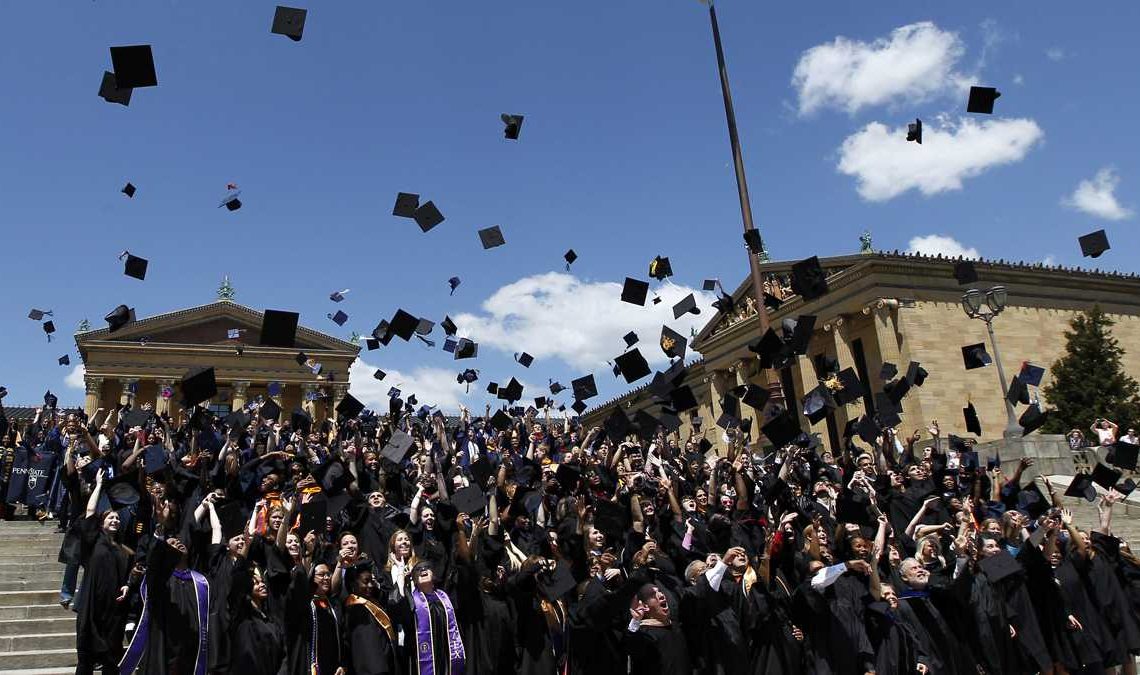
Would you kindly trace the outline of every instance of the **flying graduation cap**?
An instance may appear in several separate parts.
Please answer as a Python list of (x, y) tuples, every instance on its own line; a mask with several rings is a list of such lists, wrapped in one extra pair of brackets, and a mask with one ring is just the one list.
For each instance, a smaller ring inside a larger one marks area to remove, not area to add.
[(448, 283), (450, 290), (449, 295), (453, 295), (458, 286), (462, 283), (458, 276), (454, 276), (448, 279)]
[(128, 46), (111, 47), (110, 51), (116, 88), (121, 89), (128, 89), (157, 86), (158, 82), (153, 57), (151, 45), (134, 45)]
[(1081, 236), (1078, 241), (1083, 255), (1085, 257), (1097, 258), (1105, 252), (1111, 249), (1104, 229), (1092, 233)]
[(137, 189), (131, 182), (127, 182), (125, 186), (122, 188), (121, 192), (129, 198), (133, 198), (134, 194), (136, 193)]
[(413, 213), (412, 217), (420, 228), (422, 232), (427, 232), (444, 221), (445, 218), (431, 200), (416, 208)]
[(922, 145), (922, 131), (923, 127), (921, 119), (916, 118), (915, 123), (909, 123), (907, 133), (906, 140), (909, 142), (915, 142)]
[(419, 206), (419, 194), (407, 193), (398, 193), (392, 214), (399, 217), (410, 218), (414, 216), (416, 210)]
[(661, 281), (673, 275), (669, 258), (660, 256), (656, 256), (651, 262), (649, 266), (649, 276), (659, 281)]
[(624, 283), (621, 295), (621, 301), (644, 307), (649, 288), (648, 282), (626, 277)]
[(564, 255), (564, 259), (566, 262), (566, 270), (569, 271), (571, 264), (577, 260), (578, 256), (573, 249), (569, 249)]
[(272, 34), (284, 35), (294, 41), (301, 41), (307, 13), (306, 9), (277, 6), (275, 12), (271, 29)]
[(690, 293), (673, 307), (673, 314), (675, 319), (679, 319), (683, 315), (688, 313), (699, 315), (701, 310), (697, 307), (694, 295)]
[(484, 249), (488, 250), (505, 244), (505, 239), (499, 226), (498, 225), (479, 230), (478, 235)]
[(525, 352), (520, 353), (522, 354), (516, 353), (514, 355), (514, 359), (525, 368), (529, 368), (533, 361), (533, 356)]
[(1002, 95), (993, 87), (972, 86), (970, 89), (967, 107), (967, 112), (971, 113), (992, 114), (995, 100)]
[(351, 290), (346, 288), (342, 290), (332, 292), (329, 296), (330, 300), (338, 303), (343, 301), (345, 295)]
[(118, 88), (114, 72), (104, 71), (99, 90), (98, 95), (109, 103), (116, 103), (128, 107), (133, 90), (130, 88)]
[(239, 198), (241, 190), (237, 189), (236, 185), (231, 183), (227, 185), (227, 193), (217, 208), (225, 207), (228, 211), (236, 211), (242, 207), (242, 203)]
[(124, 275), (140, 280), (144, 280), (146, 275), (149, 260), (132, 255), (128, 251), (124, 251), (119, 257), (120, 262), (125, 258), (124, 271)]
[(42, 324), (42, 328), (46, 335), (49, 342), (52, 341), (52, 335), (56, 330), (54, 322), (50, 320)]
[(503, 113), (500, 117), (505, 126), (504, 133), (505, 138), (511, 140), (517, 140), (519, 136), (523, 122), (525, 116), (521, 115)]
[(33, 308), (28, 314), (28, 318), (34, 321), (41, 321), (44, 316), (52, 316), (54, 313), (50, 310), (45, 311)]
[(339, 326), (343, 326), (345, 324), (349, 317), (345, 312), (339, 310), (334, 313), (336, 314), (331, 313), (327, 314), (327, 317)]

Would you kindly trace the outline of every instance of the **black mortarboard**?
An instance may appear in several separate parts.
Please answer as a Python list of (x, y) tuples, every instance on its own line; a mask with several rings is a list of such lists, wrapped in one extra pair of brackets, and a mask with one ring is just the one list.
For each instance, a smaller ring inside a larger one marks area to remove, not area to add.
[(980, 422), (975, 408), (972, 402), (968, 402), (967, 407), (963, 408), (963, 414), (967, 431), (979, 436), (982, 434)]
[(700, 314), (700, 311), (696, 304), (695, 296), (690, 293), (678, 303), (673, 306), (673, 314), (675, 319), (679, 319), (683, 315), (687, 313)]
[(509, 383), (504, 387), (500, 387), (498, 391), (498, 397), (512, 403), (521, 400), (524, 388), (522, 384), (516, 379), (512, 377)]
[(727, 412), (722, 412), (720, 416), (717, 419), (715, 424), (720, 428), (727, 430), (730, 428), (739, 426), (741, 422), (739, 418), (734, 415)]
[(214, 367), (208, 367), (189, 371), (181, 380), (182, 406), (188, 408), (211, 399), (217, 394), (217, 390)]
[(469, 470), (473, 479), (474, 485), (481, 486), (485, 486), (493, 473), (490, 463), (485, 456), (481, 456), (479, 459), (469, 465)]
[(623, 508), (620, 504), (606, 500), (602, 500), (595, 503), (594, 510), (594, 526), (599, 530), (607, 534), (611, 541), (623, 539), (623, 534), (629, 526), (631, 517), (628, 508)]
[(972, 113), (992, 114), (995, 100), (1002, 95), (993, 87), (972, 86), (970, 89), (967, 107), (967, 112)]
[(911, 389), (911, 382), (904, 377), (893, 381), (884, 385), (884, 391), (891, 402), (895, 404), (899, 403)]
[(517, 140), (519, 136), (524, 119), (524, 115), (510, 114), (503, 113), (500, 117), (505, 126), (504, 131), (505, 138), (511, 140)]
[(231, 501), (216, 507), (216, 511), (222, 530), (223, 540), (226, 541), (243, 533), (247, 526), (249, 521), (239, 501)]
[(389, 439), (385, 446), (381, 451), (381, 456), (396, 464), (400, 464), (414, 443), (412, 436), (402, 431), (396, 431)]
[(141, 280), (145, 279), (149, 260), (126, 253), (126, 259), (123, 273), (127, 276)]
[(571, 405), (571, 409), (575, 411), (579, 416), (588, 406), (583, 401), (579, 400), (575, 400), (575, 402)]
[(554, 571), (538, 574), (538, 587), (541, 595), (549, 601), (557, 601), (576, 587), (577, 583), (573, 575), (570, 562), (563, 560), (558, 560)]
[[(54, 322), (50, 320), (42, 324), (42, 328), (45, 333), (49, 336), (56, 331), (56, 326), (55, 328)], [(49, 342), (51, 338), (49, 337)]]
[(875, 521), (868, 509), (869, 500), (862, 492), (843, 491), (836, 502), (835, 520), (839, 522), (855, 524), (863, 526), (872, 525)]
[(980, 568), (984, 572), (991, 583), (997, 583), (1009, 577), (1023, 572), (1023, 568), (1014, 557), (1004, 550), (1000, 550), (997, 554), (984, 558), (979, 561)]
[(495, 382), (489, 382), (486, 388), (486, 392), (493, 395), (497, 393), (499, 385)]
[(343, 326), (349, 317), (345, 312), (339, 310), (333, 314), (329, 314), (328, 317), (335, 323), (339, 326)]
[(649, 269), (649, 276), (659, 281), (673, 275), (669, 258), (660, 256), (656, 256), (650, 264)]
[(457, 333), (457, 327), (454, 323), (449, 316), (445, 316), (445, 319), (440, 323), (441, 327), (445, 330), (445, 335), (452, 336)]
[(292, 412), (290, 421), (294, 430), (299, 431), (304, 434), (308, 433), (312, 426), (312, 418), (310, 414), (302, 409), (298, 408)]
[(419, 318), (414, 332), (419, 335), (430, 335), (430, 334), (434, 328), (434, 322), (425, 318)]
[(749, 343), (747, 348), (760, 356), (760, 364), (762, 368), (769, 368), (783, 359), (781, 357), (785, 350), (785, 345), (779, 334), (773, 329), (770, 326), (761, 338), (756, 339)]
[(276, 420), (280, 417), (281, 409), (277, 403), (271, 399), (265, 399), (262, 403), (259, 409), (258, 413), (261, 418), (267, 420)]
[(862, 382), (859, 380), (858, 375), (854, 368), (848, 368), (839, 372), (837, 377), (841, 386), (839, 390), (834, 392), (834, 397), (837, 404), (842, 405), (846, 405), (854, 402), (865, 396), (866, 390)]
[(467, 338), (460, 338), (455, 348), (454, 355), (455, 360), (478, 357), (478, 344)]
[(631, 331), (624, 336), (623, 337), (627, 348), (631, 347), (639, 341), (639, 338), (635, 332)]
[(706, 292), (710, 292), (715, 291), (717, 287), (718, 281), (717, 279), (705, 279), (702, 284), (702, 290)]
[(908, 369), (906, 375), (906, 380), (913, 386), (921, 387), (929, 374), (917, 361), (911, 361), (908, 366)]
[(565, 390), (565, 387), (558, 382), (552, 381), (549, 385), (549, 389), (552, 395), (555, 396), (559, 394), (560, 392)]
[(789, 411), (784, 410), (762, 426), (761, 431), (772, 443), (774, 447), (779, 448), (792, 442), (801, 432), (798, 422)]
[(419, 195), (412, 193), (405, 193), (401, 192), (397, 195), (392, 214), (399, 217), (410, 218), (414, 217), (416, 209), (419, 207)]
[(880, 432), (880, 428), (873, 415), (865, 415), (859, 419), (855, 429), (861, 439), (867, 443), (875, 443), (876, 439)]
[(1036, 519), (1050, 508), (1050, 503), (1035, 482), (1031, 481), (1022, 489), (1018, 492), (1017, 499), (1017, 508), (1026, 512), (1031, 518)]
[(824, 385), (820, 384), (806, 394), (802, 404), (804, 414), (812, 424), (817, 423), (825, 418), (829, 412), (835, 408), (835, 401), (828, 388)]
[(1083, 257), (1097, 258), (1106, 251), (1111, 249), (1104, 229), (1079, 237), (1079, 242)]
[(271, 33), (287, 36), (294, 41), (300, 41), (302, 37), (307, 10), (282, 6), (277, 6), (275, 12), (271, 29)]
[(881, 367), (880, 374), (880, 378), (883, 380), (891, 380), (897, 373), (897, 367), (894, 363), (884, 362)]
[(732, 390), (724, 394), (720, 399), (719, 403), (723, 412), (735, 418), (739, 418), (739, 399), (733, 395)]
[(119, 509), (134, 505), (138, 503), (140, 496), (136, 488), (130, 483), (123, 480), (116, 480), (106, 487), (108, 498), (113, 508)]
[(906, 139), (909, 143), (912, 141), (922, 145), (922, 131), (923, 127), (921, 119), (916, 118), (914, 123), (908, 123), (908, 126)]
[(466, 369), (458, 375), (457, 380), (458, 383), (472, 383), (478, 380), (478, 374), (476, 370), (472, 369)]
[(98, 95), (109, 103), (117, 103), (128, 107), (133, 90), (129, 88), (118, 88), (114, 73), (109, 71), (105, 71), (102, 78)]
[(423, 232), (427, 232), (444, 221), (444, 217), (432, 201), (428, 201), (414, 210), (412, 217)]
[(787, 341), (787, 348), (793, 354), (806, 354), (810, 343), (816, 321), (815, 315), (801, 315), (796, 317), (795, 324), (790, 336)]
[(336, 410), (339, 415), (348, 418), (353, 418), (360, 414), (364, 409), (364, 404), (350, 394), (345, 394), (344, 398), (337, 405)]
[(533, 356), (525, 352), (520, 353), (522, 354), (515, 354), (515, 359), (518, 363), (524, 367), (529, 368), (533, 361)]
[(123, 420), (127, 429), (138, 427), (144, 427), (150, 420), (152, 416), (152, 411), (136, 408), (132, 408), (123, 416)]
[(300, 519), (297, 536), (302, 539), (310, 532), (317, 532), (319, 536), (325, 532), (328, 513), (328, 498), (322, 493), (317, 493), (307, 502), (300, 506)]
[(564, 255), (564, 260), (566, 261), (567, 267), (577, 260), (578, 256), (573, 249), (569, 249)]
[(47, 311), (39, 310), (34, 308), (28, 313), (28, 318), (34, 321), (38, 321), (42, 320), (45, 315), (52, 315), (52, 311)]
[(668, 357), (684, 359), (687, 348), (687, 339), (682, 335), (667, 326), (663, 326), (660, 338), (660, 345), (662, 350)]
[(804, 301), (809, 301), (822, 296), (829, 292), (825, 274), (820, 264), (817, 255), (809, 258), (796, 263), (792, 267), (792, 290), (802, 297)]
[(487, 499), (479, 485), (470, 485), (459, 490), (451, 497), (451, 501), (458, 513), (465, 513), (472, 515), (480, 513), (484, 511), (487, 505)]
[(594, 397), (598, 394), (594, 378), (592, 374), (575, 379), (571, 383), (571, 385), (575, 398), (581, 401)]
[(993, 361), (986, 351), (984, 343), (978, 343), (961, 347), (963, 362), (966, 370), (974, 369), (984, 367)]
[(1040, 387), (1041, 381), (1046, 370), (1042, 367), (1034, 365), (1028, 362), (1024, 362), (1018, 376), (1022, 382), (1029, 386)]
[(1077, 473), (1072, 479), (1064, 494), (1066, 496), (1083, 498), (1089, 502), (1095, 501), (1097, 493), (1093, 484), (1088, 475), (1083, 473)]
[(1121, 471), (1112, 469), (1102, 463), (1098, 462), (1091, 475), (1089, 480), (1107, 490), (1112, 490), (1123, 474)]
[(110, 50), (116, 85), (118, 89), (157, 86), (158, 82), (152, 52), (150, 44), (129, 46), (111, 47)]
[(670, 406), (674, 411), (679, 413), (694, 408), (698, 407), (698, 402), (690, 386), (685, 385), (672, 390), (669, 394)]
[(973, 262), (968, 260), (962, 260), (955, 263), (954, 270), (954, 275), (959, 285), (965, 285), (977, 282), (979, 280), (975, 266)]
[(553, 402), (549, 400), (544, 396), (539, 396), (534, 399), (534, 404), (537, 409), (541, 409), (545, 408), (549, 404)]
[(134, 308), (129, 308), (125, 305), (119, 305), (104, 317), (105, 320), (108, 324), (109, 332), (114, 332), (135, 321)]
[(293, 312), (268, 309), (264, 311), (260, 335), (260, 344), (264, 346), (283, 347), (289, 348), (294, 346), (297, 327), (299, 319), (299, 313)]
[(559, 465), (555, 476), (565, 492), (570, 493), (577, 487), (580, 481), (582, 474), (581, 469), (577, 466), (564, 463)]
[(158, 444), (145, 447), (143, 455), (143, 462), (144, 470), (148, 475), (157, 473), (161, 471), (167, 466), (168, 462), (167, 454), (163, 445)]
[(482, 245), (485, 250), (500, 246), (505, 244), (505, 239), (499, 226), (498, 225), (479, 230), (478, 235)]
[(380, 345), (380, 340), (375, 338), (370, 337), (365, 339), (365, 343), (367, 351), (372, 351), (378, 349)]
[(1132, 471), (1136, 469), (1138, 458), (1140, 454), (1140, 445), (1127, 442), (1122, 440), (1119, 440), (1114, 443), (1112, 454), (1112, 462), (1117, 468)]
[(1019, 376), (1015, 375), (1012, 378), (1006, 393), (1006, 399), (1011, 405), (1026, 404), (1030, 402), (1028, 387), (1020, 380)]
[(622, 301), (641, 306), (644, 306), (649, 289), (648, 282), (626, 277), (621, 296)]
[(129, 182), (122, 188), (121, 192), (130, 198), (133, 198), (134, 194), (136, 193), (137, 189), (132, 183)]
[(767, 388), (754, 384), (750, 383), (733, 389), (733, 393), (744, 403), (757, 410), (761, 410), (766, 404), (770, 396), (770, 392)]
[(735, 304), (731, 295), (725, 294), (721, 294), (712, 304), (713, 307), (719, 311), (725, 313), (729, 313), (734, 310)]
[(70, 365), (70, 360), (69, 355), (66, 354), (58, 358), (58, 364), (64, 366)]
[(616, 366), (624, 377), (627, 383), (632, 383), (650, 374), (651, 370), (646, 360), (641, 353), (639, 349), (635, 348), (630, 351), (624, 353), (614, 359)]
[(1049, 415), (1049, 411), (1042, 411), (1038, 403), (1035, 402), (1024, 411), (1019, 418), (1018, 423), (1023, 427), (1023, 436), (1027, 435), (1044, 425)]
[(630, 428), (630, 421), (620, 406), (614, 406), (610, 415), (604, 420), (603, 425), (605, 431), (612, 442), (617, 443), (622, 441), (628, 433)]
[(509, 415), (502, 410), (497, 410), (491, 419), (490, 422), (493, 427), (500, 431), (504, 431), (511, 427), (511, 419)]
[(1122, 497), (1126, 498), (1137, 488), (1137, 482), (1130, 478), (1115, 486), (1115, 490), (1122, 495)]
[(761, 236), (759, 230), (753, 229), (746, 229), (743, 234), (743, 239), (750, 254), (756, 255), (763, 252), (763, 245)]
[(406, 341), (412, 338), (419, 323), (419, 319), (411, 314), (399, 308), (390, 323), (390, 331), (397, 336)]

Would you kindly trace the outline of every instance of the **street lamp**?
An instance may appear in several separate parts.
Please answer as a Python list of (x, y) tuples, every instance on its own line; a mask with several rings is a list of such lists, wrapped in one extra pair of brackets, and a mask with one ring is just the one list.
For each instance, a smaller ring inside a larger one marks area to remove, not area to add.
[(1007, 307), (1008, 294), (1004, 286), (996, 286), (983, 293), (976, 289), (968, 290), (961, 298), (963, 310), (969, 318), (983, 320), (986, 325), (1000, 382), (1002, 400), (1005, 404), (1007, 415), (1007, 426), (1004, 432), (1005, 437), (1018, 437), (1022, 435), (1022, 429), (1017, 420), (1013, 406), (1006, 397), (1006, 382), (1000, 354), (992, 325), (993, 319)]

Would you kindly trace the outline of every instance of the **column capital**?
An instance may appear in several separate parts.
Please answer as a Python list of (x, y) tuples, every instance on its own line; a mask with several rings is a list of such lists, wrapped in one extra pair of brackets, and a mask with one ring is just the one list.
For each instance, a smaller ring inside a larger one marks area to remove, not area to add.
[(101, 376), (84, 375), (85, 390), (88, 394), (98, 394), (101, 392), (101, 388), (105, 378)]
[(243, 380), (235, 380), (231, 382), (231, 386), (235, 395), (244, 395), (247, 391), (251, 381)]

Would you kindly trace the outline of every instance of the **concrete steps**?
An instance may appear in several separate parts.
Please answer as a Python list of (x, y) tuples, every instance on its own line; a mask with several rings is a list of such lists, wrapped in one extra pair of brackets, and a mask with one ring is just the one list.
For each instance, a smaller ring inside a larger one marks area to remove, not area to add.
[(60, 675), (73, 673), (75, 666), (75, 631), (76, 615), (58, 605), (59, 589), (65, 567), (57, 562), (59, 549), (64, 535), (54, 531), (56, 522), (17, 521), (0, 523), (0, 673), (15, 675)]

